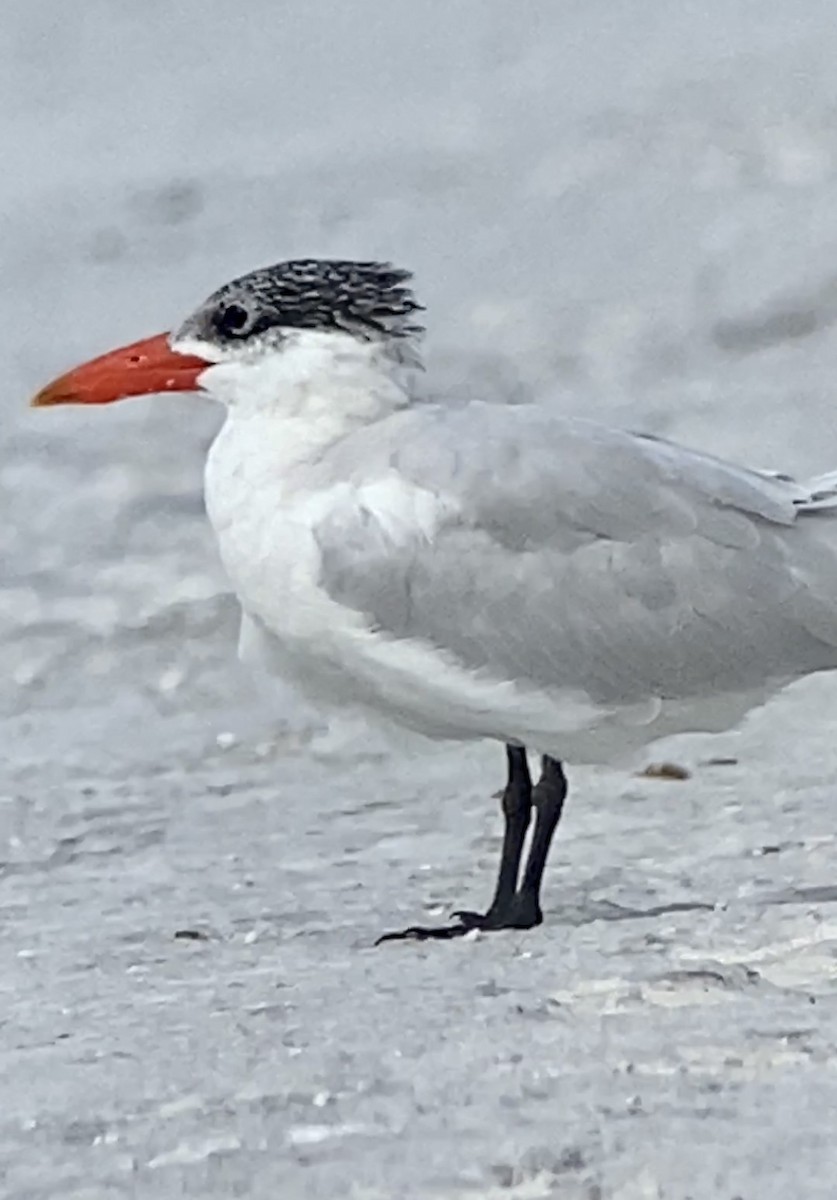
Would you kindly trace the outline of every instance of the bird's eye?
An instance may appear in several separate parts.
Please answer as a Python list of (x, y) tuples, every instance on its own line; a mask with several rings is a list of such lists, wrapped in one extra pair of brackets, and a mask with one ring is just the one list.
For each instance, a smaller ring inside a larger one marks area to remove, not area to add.
[(231, 337), (243, 337), (249, 332), (252, 322), (252, 316), (249, 310), (239, 303), (232, 302), (220, 308), (216, 314), (214, 323), (219, 333)]

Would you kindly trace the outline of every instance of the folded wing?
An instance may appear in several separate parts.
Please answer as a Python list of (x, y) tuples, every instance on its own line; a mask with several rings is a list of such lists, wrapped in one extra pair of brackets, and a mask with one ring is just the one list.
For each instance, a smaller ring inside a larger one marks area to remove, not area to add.
[(321, 584), (334, 600), (366, 615), (370, 624), (389, 636), (427, 641), (473, 670), (552, 689), (581, 688), (599, 703), (619, 704), (647, 697), (678, 698), (758, 687), (837, 664), (837, 476), (826, 476), (806, 486), (786, 477), (748, 471), (660, 440), (552, 416), (544, 409), (471, 404), (457, 409), (419, 408), (346, 439), (321, 466), (323, 487), (333, 485), (335, 502), (318, 516), (314, 529), (321, 553)]

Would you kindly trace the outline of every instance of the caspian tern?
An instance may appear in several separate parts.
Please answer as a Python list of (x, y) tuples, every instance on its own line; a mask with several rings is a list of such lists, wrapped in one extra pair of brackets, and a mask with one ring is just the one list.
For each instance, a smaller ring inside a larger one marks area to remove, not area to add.
[[(837, 472), (801, 484), (787, 476), (746, 469), (651, 436), (615, 430), (532, 405), (426, 400), (414, 385), (422, 330), (408, 272), (374, 262), (298, 260), (254, 271), (220, 288), (175, 330), (105, 354), (60, 377), (41, 391), (33, 404), (106, 403), (125, 397), (177, 391), (203, 391), (227, 406), (226, 421), (207, 456), (205, 498), (222, 559), (242, 608), (241, 653), (258, 658), (324, 705), (353, 705), (438, 739), (497, 739), (507, 747), (508, 773), (502, 800), (505, 830), (495, 895), (486, 913), (462, 912), (442, 928), (413, 927), (381, 938), (456, 937), (472, 929), (528, 928), (541, 923), (541, 876), (567, 791), (562, 761), (608, 762), (675, 732), (723, 730), (795, 678), (837, 667)], [(542, 753), (540, 781), (531, 785), (526, 746)], [(534, 829), (521, 877), (524, 842), (534, 809)]]

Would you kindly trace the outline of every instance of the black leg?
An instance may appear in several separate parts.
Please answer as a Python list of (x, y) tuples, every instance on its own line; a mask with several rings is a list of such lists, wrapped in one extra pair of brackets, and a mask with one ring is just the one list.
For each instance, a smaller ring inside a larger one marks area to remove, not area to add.
[[(532, 801), (532, 786), (525, 748), (507, 746), (508, 774), (507, 782), (502, 798), (502, 809), (504, 816), (504, 834), (497, 882), (493, 899), (486, 916), (505, 913), (513, 899), (516, 891), (524, 843), (530, 820)], [(466, 914), (457, 912), (455, 916), (465, 918)]]
[[(391, 940), (449, 939), (459, 937), (471, 929), (492, 930), (507, 928), (526, 929), (541, 923), (542, 917), (539, 901), (540, 886), (551, 840), (560, 817), (567, 789), (566, 780), (560, 763), (548, 757), (542, 758), (542, 775), (537, 785), (532, 789), (525, 748), (507, 746), (508, 776), (502, 800), (505, 826), (497, 884), (491, 905), (485, 914), (467, 911), (455, 912), (455, 923), (440, 927), (414, 927), (381, 936), (375, 944)], [(521, 857), (533, 804), (536, 810), (535, 828), (522, 882), (518, 889), (518, 879)]]
[(536, 811), (535, 827), (520, 889), (516, 897), (519, 916), (530, 921), (529, 927), (540, 924), (543, 918), (540, 903), (540, 893), (543, 875), (553, 835), (560, 819), (568, 788), (566, 777), (561, 762), (543, 755), (541, 776), (532, 793), (532, 801)]

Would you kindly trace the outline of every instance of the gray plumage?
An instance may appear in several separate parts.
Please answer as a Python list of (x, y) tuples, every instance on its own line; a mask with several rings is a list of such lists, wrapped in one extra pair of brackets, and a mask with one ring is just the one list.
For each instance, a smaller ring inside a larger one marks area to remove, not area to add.
[(800, 484), (784, 475), (752, 471), (659, 439), (568, 418), (543, 406), (419, 401), (399, 372), (419, 331), (408, 274), (387, 264), (300, 260), (249, 274), (218, 290), (174, 336), (191, 352), (209, 350), (221, 365), (204, 376), (231, 405), (229, 421), (211, 454), (207, 496), (224, 558), (247, 614), (275, 641), (284, 669), (319, 698), (352, 697), (418, 728), (516, 739), (595, 760), (617, 744), (637, 744), (675, 730), (725, 727), (773, 691), (811, 672), (837, 668), (837, 473)]
[(430, 541), (416, 528), (404, 538), (360, 504), (335, 508), (314, 530), (322, 557), (321, 584), (334, 599), (359, 611), (389, 636), (426, 639), (466, 665), (502, 678), (528, 679), (547, 688), (579, 688), (603, 705), (634, 702), (643, 697), (679, 699), (732, 690), (739, 692), (837, 666), (837, 513), (832, 476), (806, 485), (745, 469), (660, 441), (557, 416), (535, 406), (508, 408), (476, 403), (461, 408), (420, 407), (351, 434), (325, 455), (310, 482), (362, 484), (394, 473), (450, 502), (447, 515)]
[[(429, 402), (412, 391), (412, 300), (404, 274), (375, 264), (306, 263), (252, 275), (220, 291), (184, 327), (182, 350), (205, 358), (200, 384), (228, 405), (228, 418), (207, 459), (206, 498), (222, 558), (243, 607), (240, 653), (327, 705), (350, 705), (437, 738), (492, 738), (507, 743), (508, 779), (503, 794), (505, 829), (495, 895), (486, 913), (463, 912), (449, 927), (411, 927), (393, 937), (455, 937), (471, 929), (529, 928), (541, 922), (540, 889), (546, 857), (567, 793), (561, 761), (614, 762), (668, 733), (728, 728), (773, 692), (808, 673), (837, 668), (837, 472), (801, 484), (784, 475), (749, 470), (650, 436), (606, 428), (533, 405)], [(542, 775), (533, 788), (525, 748), (542, 752)], [(521, 871), (524, 838), (535, 811), (528, 857)]]

